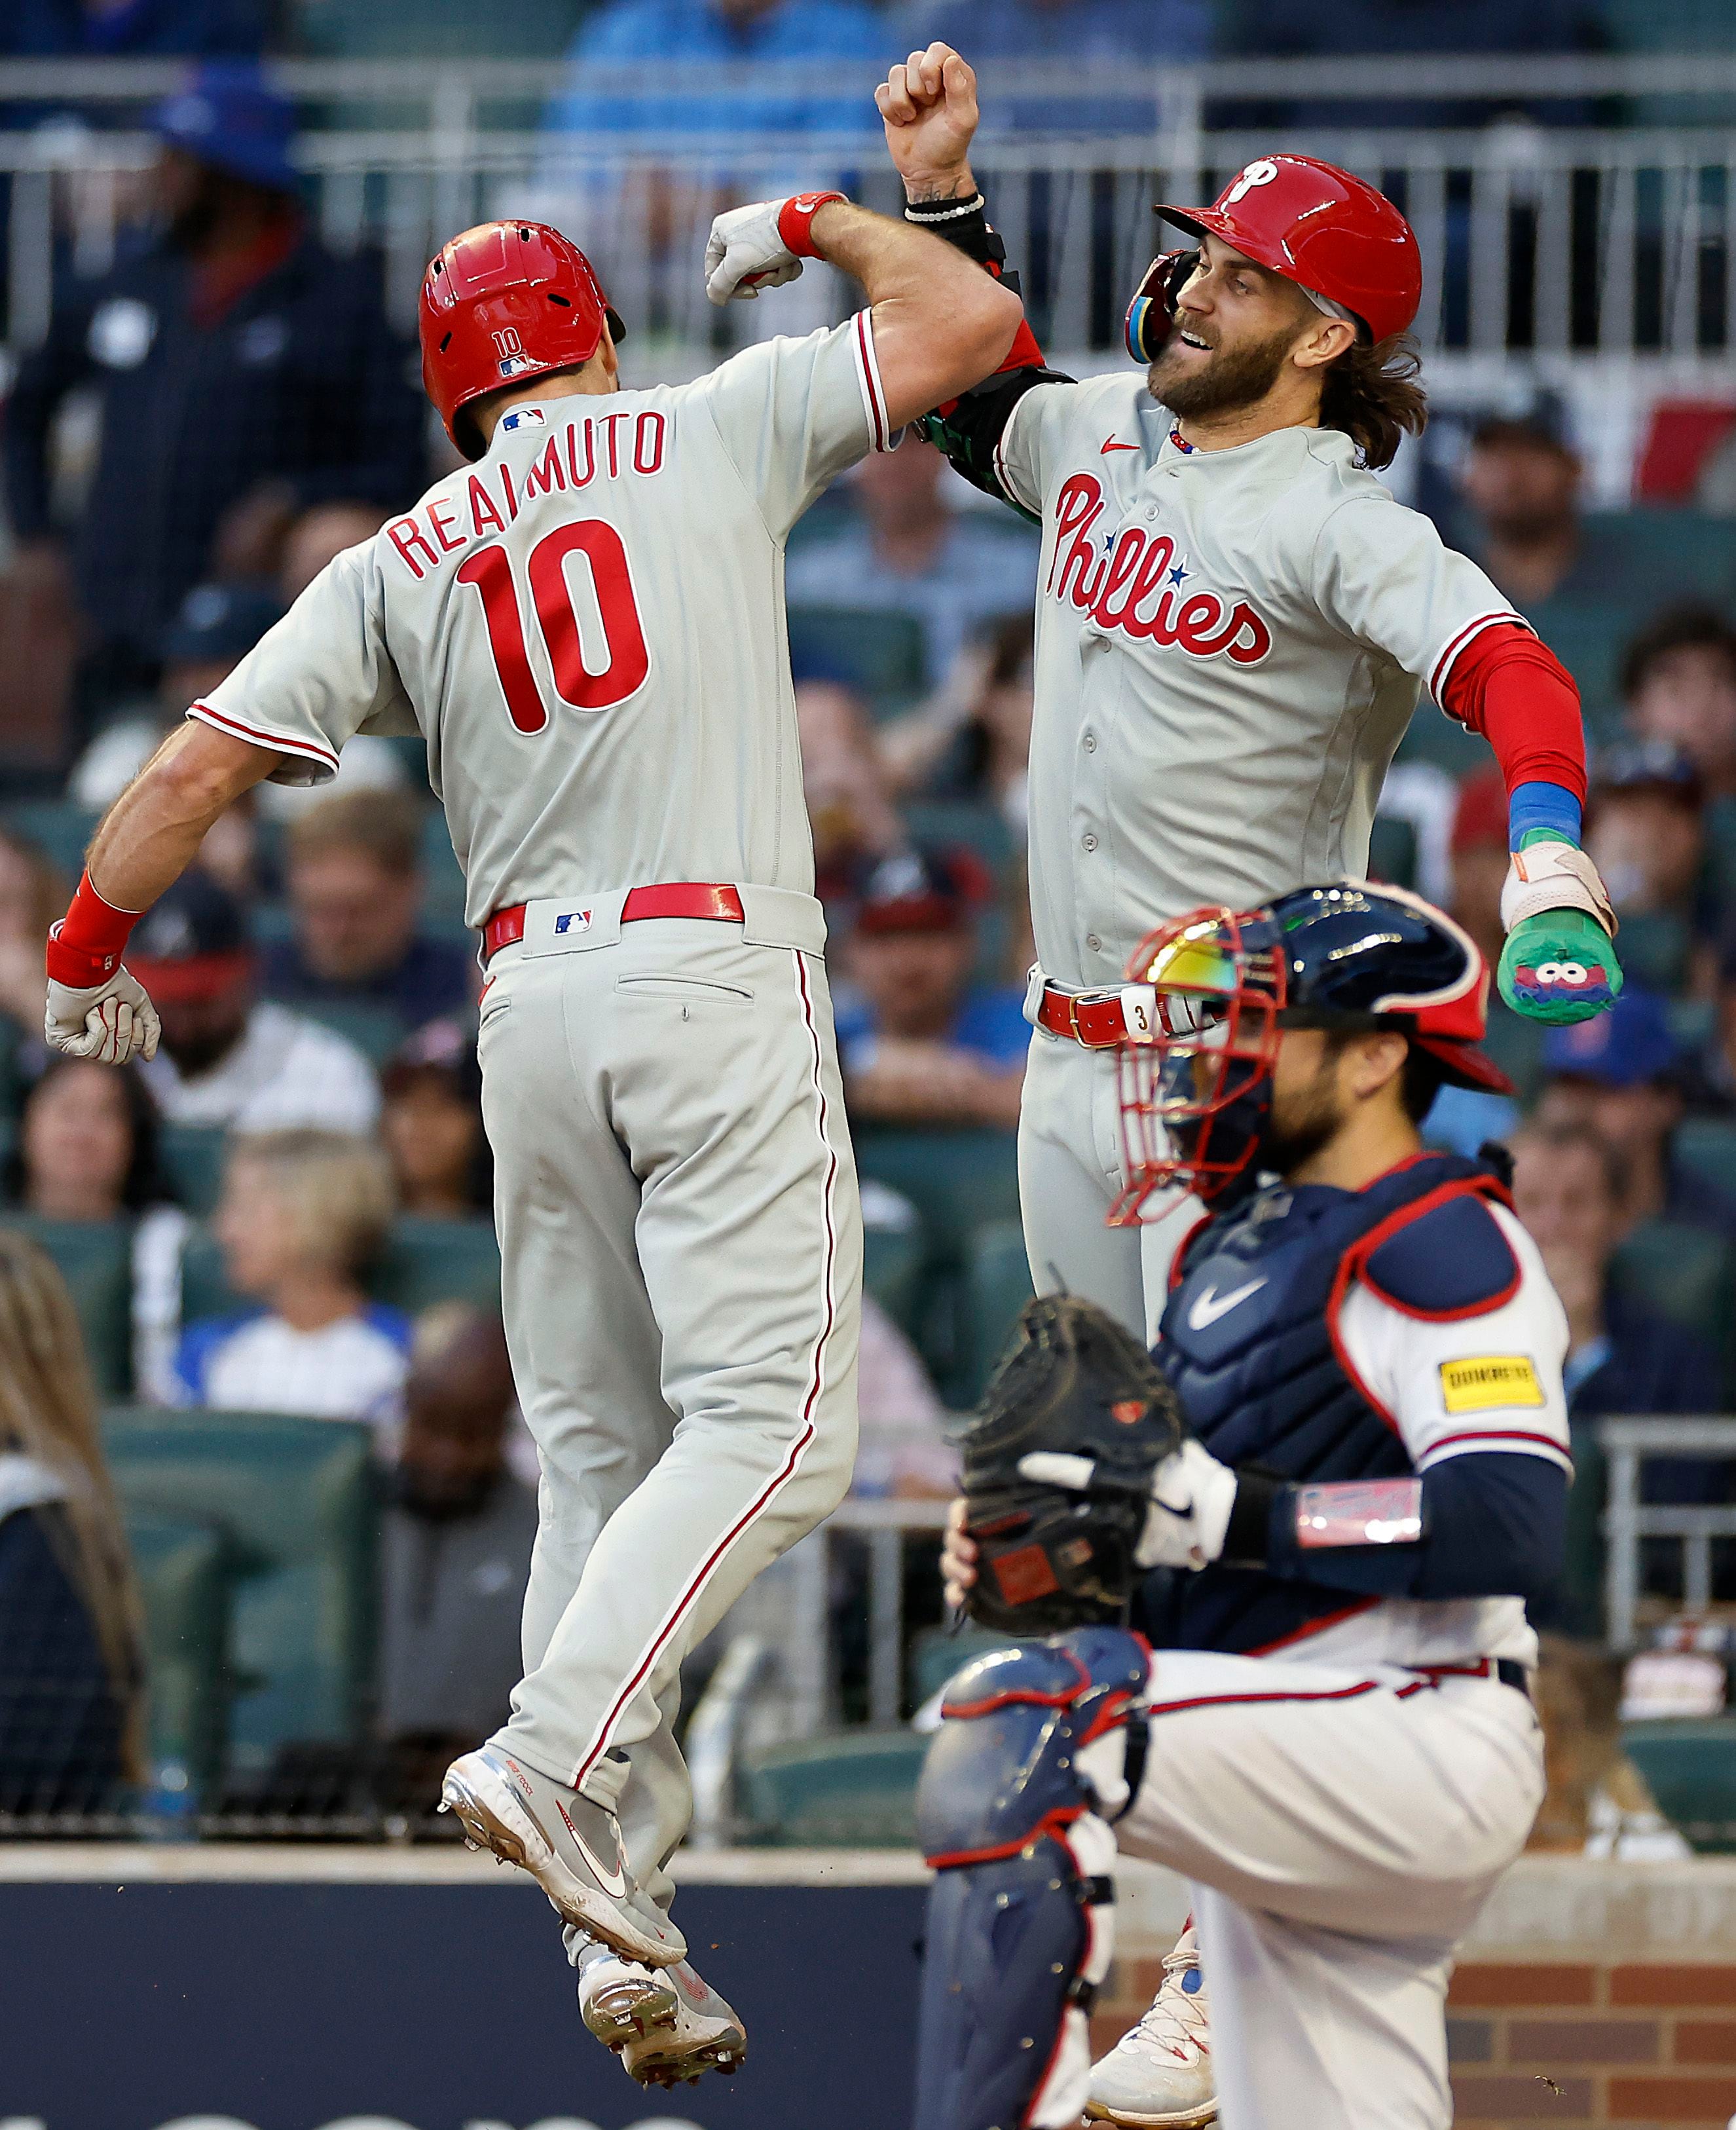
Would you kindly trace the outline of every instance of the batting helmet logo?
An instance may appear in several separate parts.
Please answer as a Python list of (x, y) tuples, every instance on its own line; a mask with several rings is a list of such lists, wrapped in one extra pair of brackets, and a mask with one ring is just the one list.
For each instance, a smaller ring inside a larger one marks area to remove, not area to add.
[(1223, 195), (1222, 204), (1227, 208), (1240, 202), (1252, 189), (1275, 183), (1280, 174), (1277, 165), (1267, 158), (1250, 163)]

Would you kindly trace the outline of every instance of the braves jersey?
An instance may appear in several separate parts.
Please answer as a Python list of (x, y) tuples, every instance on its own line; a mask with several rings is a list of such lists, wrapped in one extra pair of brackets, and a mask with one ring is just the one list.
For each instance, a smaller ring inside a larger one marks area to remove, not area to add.
[(188, 714), (282, 755), (274, 781), (315, 785), (332, 777), (341, 746), (357, 732), (421, 735), (467, 883), (466, 920), (479, 926), (501, 905), (665, 881), (731, 881), (811, 894), (813, 862), (799, 758), (783, 598), (784, 542), (795, 520), (836, 474), (890, 439), (868, 313), (834, 330), (754, 346), (690, 384), (519, 404), (500, 419), (487, 456), (433, 485), (414, 510), (336, 559), (227, 680)]
[(1037, 952), (1046, 972), (1074, 988), (1119, 982), (1132, 950), (1153, 924), (1206, 903), (1247, 909), (1305, 881), (1364, 873), (1375, 805), (1390, 760), (1424, 687), (1438, 699), (1462, 647), (1493, 623), (1521, 621), (1482, 572), (1355, 462), (1352, 440), (1336, 430), (1287, 427), (1229, 450), (1190, 451), (1137, 375), (1032, 388), (1016, 404), (995, 451), (995, 474), (1008, 497), (1042, 520), (1030, 782), (1031, 882)]
[[(1195, 1430), (1215, 1458), (1296, 1483), (1405, 1478), (1469, 1453), (1538, 1457), (1571, 1473), (1562, 1371), (1567, 1321), (1535, 1247), (1487, 1172), (1457, 1156), (1423, 1155), (1354, 1193), (1322, 1185), (1271, 1187), (1237, 1212), (1209, 1223), (1184, 1245), (1156, 1353)], [(1147, 1586), (1147, 1626), (1161, 1645), (1359, 1664), (1432, 1664), (1494, 1655), (1534, 1664), (1537, 1647), (1519, 1598), (1424, 1599), (1358, 1597), (1341, 1587), (1216, 1564)]]

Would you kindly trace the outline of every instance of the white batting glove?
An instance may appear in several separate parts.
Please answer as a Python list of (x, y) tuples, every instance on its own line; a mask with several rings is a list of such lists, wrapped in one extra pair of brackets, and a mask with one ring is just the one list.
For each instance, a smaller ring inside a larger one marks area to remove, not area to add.
[[(1212, 1456), (1196, 1439), (1190, 1437), (1155, 1468), (1150, 1486), (1151, 1503), (1135, 1556), (1138, 1566), (1199, 1569), (1221, 1556), (1238, 1483), (1235, 1471)], [(1018, 1459), (1019, 1474), (1037, 1483), (1085, 1494), (1097, 1484), (1098, 1465), (1090, 1458), (1064, 1453), (1034, 1452)]]
[(714, 217), (705, 254), (706, 293), (710, 302), (720, 307), (732, 299), (752, 300), (762, 289), (785, 284), (801, 275), (804, 259), (820, 256), (812, 246), (810, 227), (813, 213), (821, 204), (845, 198), (842, 193), (822, 192), (751, 204), (727, 211)]
[(99, 986), (79, 988), (49, 981), (45, 1020), (45, 1038), (51, 1048), (76, 1058), (121, 1066), (141, 1055), (149, 1061), (156, 1055), (160, 1030), (160, 1019), (143, 986), (122, 966)]

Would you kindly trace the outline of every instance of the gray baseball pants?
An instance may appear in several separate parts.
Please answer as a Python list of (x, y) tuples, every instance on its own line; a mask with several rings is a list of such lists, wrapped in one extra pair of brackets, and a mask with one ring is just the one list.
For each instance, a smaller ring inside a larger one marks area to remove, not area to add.
[(1023, 1091), (1018, 1142), (1021, 1214), (1033, 1282), (1037, 1293), (1066, 1291), (1094, 1301), (1147, 1341), (1155, 1340), (1175, 1250), (1204, 1211), (1192, 1196), (1179, 1192), (1166, 1201), (1160, 1218), (1147, 1218), (1136, 1228), (1109, 1228), (1106, 1218), (1124, 1181), (1115, 1052), (1090, 1049), (1040, 1029), (1033, 1032)]
[(681, 1660), (758, 1574), (830, 1512), (847, 1491), (854, 1456), (861, 1251), (856, 1182), (837, 1069), (819, 905), (805, 895), (742, 886), (745, 924), (678, 918), (621, 924), (622, 891), (528, 905), (524, 940), (491, 960), (479, 1032), (485, 1123), (495, 1158), (505, 1324), (520, 1400), (541, 1461), (541, 1515), (523, 1617), (525, 1675), (495, 1743), (618, 1812), (637, 1883), (665, 1904), (672, 1889), (663, 1867), (689, 1822), (691, 1793), (674, 1736)]

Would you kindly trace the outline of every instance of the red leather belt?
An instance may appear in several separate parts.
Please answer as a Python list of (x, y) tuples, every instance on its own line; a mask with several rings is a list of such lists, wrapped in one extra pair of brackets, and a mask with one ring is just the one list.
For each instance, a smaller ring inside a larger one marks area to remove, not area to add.
[[(739, 923), (746, 920), (740, 894), (733, 885), (711, 883), (661, 883), (630, 890), (621, 905), (621, 923), (668, 918), (683, 918)], [(520, 942), (524, 937), (527, 904), (500, 907), (490, 916), (483, 929), (484, 961), (503, 947)]]
[(1071, 1039), (1088, 1048), (1114, 1047), (1129, 1039), (1122, 998), (1118, 993), (1073, 994), (1051, 982), (1046, 984), (1038, 1004), (1037, 1024), (1052, 1034)]

